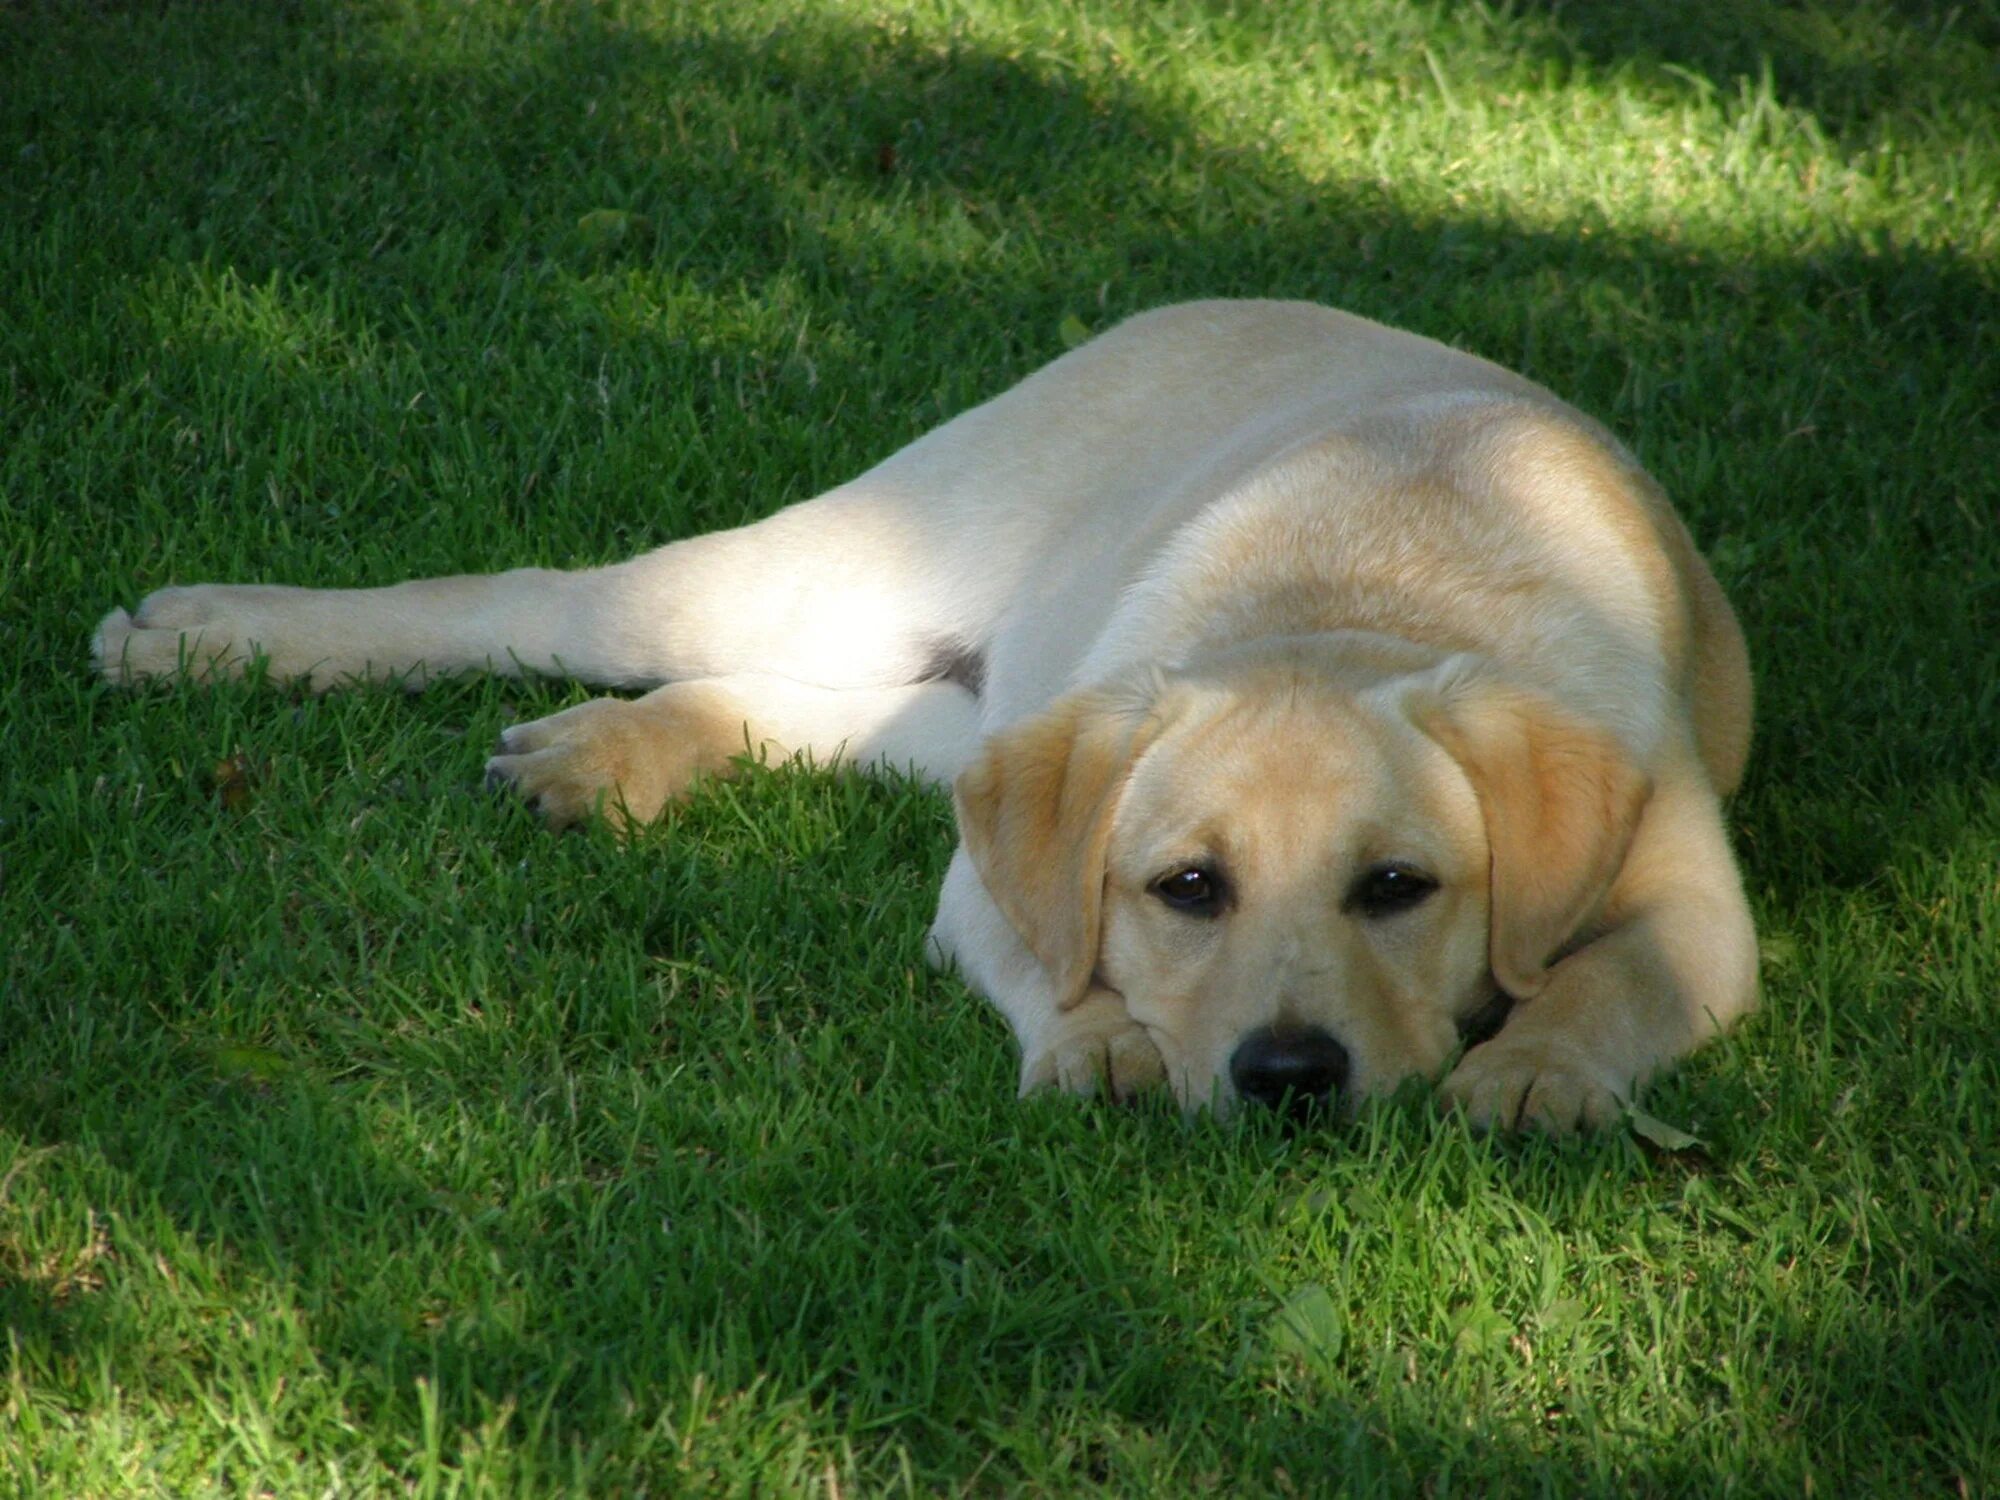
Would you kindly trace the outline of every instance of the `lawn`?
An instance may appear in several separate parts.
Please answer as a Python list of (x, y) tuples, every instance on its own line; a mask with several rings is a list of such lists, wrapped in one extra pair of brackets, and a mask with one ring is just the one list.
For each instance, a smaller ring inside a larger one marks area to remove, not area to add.
[[(1991, 8), (1904, 3), (1168, 0), (74, 3), (0, 6), (0, 1495), (1243, 1493), (1974, 1495), (2000, 1492), (2000, 24)], [(1308, 296), (1421, 330), (1524, 370), (1621, 432), (1674, 495), (1738, 605), (1759, 670), (1758, 753), (1731, 818), (1763, 937), (1765, 1009), (1652, 1092), (1647, 1108), (1702, 1144), (1670, 1151), (1630, 1130), (1564, 1143), (1477, 1138), (1417, 1093), (1316, 1131), (1013, 1098), (1014, 1053), (1001, 1020), (920, 954), (952, 832), (946, 799), (908, 784), (775, 767), (716, 788), (627, 847), (600, 830), (555, 838), (478, 783), (496, 729), (583, 697), (567, 684), (474, 682), (307, 698), (253, 685), (116, 693), (90, 680), (86, 638), (104, 610), (174, 580), (380, 584), (416, 574), (600, 562), (811, 495), (1136, 309), (1213, 294)]]

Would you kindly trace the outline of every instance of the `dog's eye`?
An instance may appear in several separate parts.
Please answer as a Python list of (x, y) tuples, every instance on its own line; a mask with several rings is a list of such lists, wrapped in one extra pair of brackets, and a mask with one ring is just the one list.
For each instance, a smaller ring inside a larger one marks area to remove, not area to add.
[(1220, 907), (1223, 889), (1222, 881), (1214, 871), (1198, 866), (1191, 866), (1163, 875), (1153, 882), (1151, 890), (1159, 899), (1177, 910), (1204, 916), (1214, 915)]
[(1369, 918), (1390, 916), (1412, 908), (1428, 898), (1439, 886), (1435, 879), (1410, 866), (1392, 863), (1376, 866), (1364, 872), (1350, 890), (1346, 904), (1349, 909)]

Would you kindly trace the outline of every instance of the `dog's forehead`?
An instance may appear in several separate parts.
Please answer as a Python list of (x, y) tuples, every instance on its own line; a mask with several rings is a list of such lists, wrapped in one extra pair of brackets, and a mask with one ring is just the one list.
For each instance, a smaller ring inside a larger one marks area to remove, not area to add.
[(1159, 760), (1166, 767), (1189, 763), (1208, 765), (1216, 776), (1255, 780), (1273, 786), (1287, 782), (1322, 783), (1330, 775), (1346, 779), (1379, 768), (1384, 760), (1382, 714), (1375, 704), (1313, 679), (1274, 675), (1251, 678), (1235, 691), (1207, 693), (1159, 738)]
[(1121, 843), (1185, 844), (1192, 850), (1222, 851), (1232, 839), (1284, 844), (1320, 842), (1344, 824), (1396, 816), (1409, 793), (1399, 777), (1394, 728), (1381, 724), (1379, 711), (1346, 695), (1322, 691), (1214, 695), (1177, 715), (1135, 764), (1113, 830)]

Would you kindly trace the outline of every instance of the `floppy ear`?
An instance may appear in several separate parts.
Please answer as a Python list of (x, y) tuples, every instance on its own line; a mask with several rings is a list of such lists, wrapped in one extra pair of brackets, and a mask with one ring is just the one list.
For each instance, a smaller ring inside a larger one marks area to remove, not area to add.
[(1096, 964), (1109, 833), (1117, 800), (1132, 763), (1154, 732), (1153, 717), (1099, 691), (1066, 694), (1040, 715), (991, 737), (978, 760), (955, 781), (954, 799), (960, 835), (984, 885), (1021, 938), (1050, 973), (1059, 1009), (1069, 1009), (1084, 997)]
[(1601, 901), (1623, 864), (1651, 786), (1616, 738), (1534, 693), (1476, 676), (1452, 685), (1417, 720), (1465, 769), (1478, 799), (1491, 851), (1489, 963), (1501, 990), (1518, 999), (1530, 997), (1546, 983), (1549, 963)]

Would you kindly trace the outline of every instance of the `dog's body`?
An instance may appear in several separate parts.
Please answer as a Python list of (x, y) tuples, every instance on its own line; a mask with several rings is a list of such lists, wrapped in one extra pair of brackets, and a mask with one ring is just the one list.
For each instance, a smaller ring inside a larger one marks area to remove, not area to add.
[(1652, 1072), (1751, 1008), (1755, 941), (1719, 812), (1748, 755), (1750, 683), (1742, 639), (1726, 601), (1660, 492), (1601, 428), (1524, 379), (1433, 342), (1309, 304), (1195, 303), (1137, 317), (922, 438), (847, 485), (748, 527), (678, 542), (621, 565), (573, 574), (531, 570), (352, 591), (215, 586), (165, 590), (104, 620), (95, 643), (100, 669), (117, 678), (234, 671), (259, 652), (279, 679), (528, 670), (656, 691), (636, 700), (602, 699), (508, 731), (489, 768), (561, 824), (609, 799), (613, 815), (643, 820), (750, 744), (955, 778), (962, 840), (945, 882), (933, 941), (1010, 1019), (1023, 1047), (1022, 1085), (1129, 1090), (1163, 1075), (1184, 1102), (1382, 1092), (1451, 1060), (1459, 1027), (1501, 991), (1518, 1003), (1496, 1038), (1466, 1053), (1445, 1087), (1480, 1122), (1603, 1123)]

